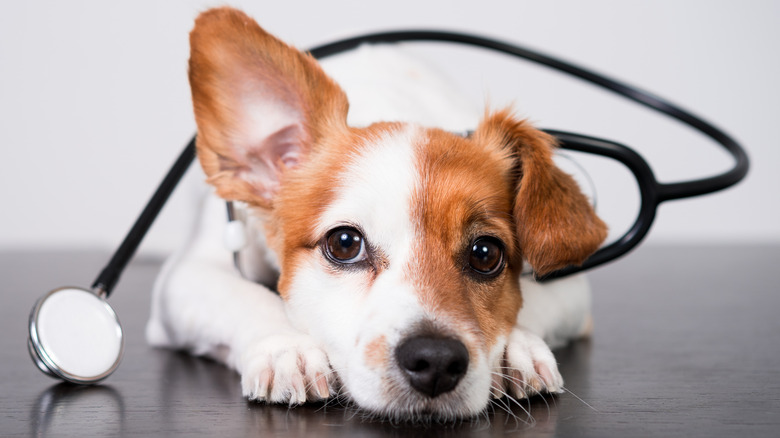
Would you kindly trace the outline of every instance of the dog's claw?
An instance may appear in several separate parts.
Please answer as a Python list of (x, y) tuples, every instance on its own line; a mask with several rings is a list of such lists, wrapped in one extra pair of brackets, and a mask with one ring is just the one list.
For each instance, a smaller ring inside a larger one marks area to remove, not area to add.
[(505, 382), (501, 374), (494, 374), (492, 379), (491, 386), (491, 398), (495, 399), (499, 399), (503, 397), (506, 389)]
[(321, 399), (326, 399), (330, 397), (330, 392), (328, 383), (327, 378), (325, 375), (318, 373), (315, 378), (314, 387), (316, 388), (317, 394)]
[(507, 377), (507, 390), (508, 394), (517, 399), (523, 399), (527, 398), (527, 395), (523, 388), (525, 386), (520, 383), (524, 381), (522, 374), (518, 370), (514, 369), (510, 369), (506, 371)]
[(255, 380), (254, 389), (250, 394), (243, 394), (251, 400), (265, 401), (268, 396), (269, 387), (272, 379), (272, 374), (270, 370), (266, 369), (267, 370), (263, 370)]
[(534, 362), (534, 367), (541, 380), (545, 390), (550, 393), (558, 393), (562, 391), (563, 380), (556, 366), (551, 370), (549, 366), (541, 362)]

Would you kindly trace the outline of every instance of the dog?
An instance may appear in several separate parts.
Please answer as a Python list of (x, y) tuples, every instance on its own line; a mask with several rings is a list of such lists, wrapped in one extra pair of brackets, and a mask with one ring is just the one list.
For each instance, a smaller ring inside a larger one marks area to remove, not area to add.
[[(572, 264), (581, 264), (606, 239), (606, 228), (573, 178), (554, 165), (555, 139), (515, 116), (509, 109), (485, 112), (472, 134), (465, 136), (407, 121), (381, 121), (357, 128), (348, 124), (348, 97), (317, 61), (265, 32), (254, 20), (236, 9), (218, 8), (200, 14), (190, 35), (189, 77), (197, 127), (197, 156), (215, 196), (207, 197), (193, 238), (166, 262), (155, 286), (147, 339), (154, 346), (182, 349), (218, 360), (240, 373), (243, 395), (251, 400), (293, 405), (341, 396), (369, 414), (396, 420), (434, 419), (444, 421), (473, 417), (483, 413), (492, 399), (562, 392), (563, 382), (550, 347), (590, 334), (589, 288), (582, 275), (541, 285), (521, 273), (526, 262), (538, 276)], [(233, 201), (247, 230), (247, 243), (237, 256), (241, 274), (219, 241), (226, 220), (224, 199)]]

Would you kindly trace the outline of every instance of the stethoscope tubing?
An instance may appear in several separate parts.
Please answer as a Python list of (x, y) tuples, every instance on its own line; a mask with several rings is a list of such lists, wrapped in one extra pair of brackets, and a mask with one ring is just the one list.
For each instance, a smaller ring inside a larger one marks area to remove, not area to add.
[(157, 189), (108, 263), (103, 269), (93, 283), (92, 288), (97, 294), (106, 297), (111, 293), (118, 280), (154, 221), (177, 185), (195, 158), (196, 154), (196, 137), (193, 136), (172, 166)]

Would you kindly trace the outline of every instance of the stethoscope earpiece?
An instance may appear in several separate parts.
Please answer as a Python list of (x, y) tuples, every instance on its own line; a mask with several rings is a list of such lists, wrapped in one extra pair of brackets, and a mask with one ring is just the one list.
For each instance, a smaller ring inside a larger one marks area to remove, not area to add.
[(28, 348), (32, 359), (41, 371), (53, 377), (77, 384), (93, 384), (105, 378), (115, 371), (119, 364), (123, 353), (123, 331), (117, 315), (104, 298), (97, 293), (84, 289), (73, 287), (64, 287), (52, 291), (37, 301), (30, 314)]

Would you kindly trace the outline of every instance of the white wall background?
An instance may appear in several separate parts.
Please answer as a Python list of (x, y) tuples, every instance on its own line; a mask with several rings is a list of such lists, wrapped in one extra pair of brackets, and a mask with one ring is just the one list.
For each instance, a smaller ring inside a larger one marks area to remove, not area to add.
[[(175, 157), (194, 131), (186, 72), (188, 33), (198, 12), (223, 1), (30, 1), (0, 2), (0, 249), (85, 247), (111, 249), (117, 245)], [(665, 96), (721, 126), (748, 147), (753, 167), (746, 181), (727, 192), (663, 206), (648, 241), (656, 243), (780, 242), (780, 152), (776, 132), (780, 116), (780, 3), (772, 1), (495, 1), (435, 1), (399, 0), (380, 2), (339, 0), (319, 1), (228, 1), (244, 9), (270, 31), (302, 48), (359, 32), (414, 27), (466, 30), (522, 44), (568, 59)], [(422, 46), (433, 60), (441, 61), (480, 103), (486, 93), (495, 106), (514, 100), (519, 111), (546, 127), (576, 131), (626, 142), (641, 151), (663, 182), (707, 175), (727, 168), (731, 161), (702, 138), (673, 123), (556, 74), (467, 50)], [(143, 246), (143, 251), (167, 251), (182, 239), (188, 198), (186, 190), (177, 192)], [(632, 185), (619, 170), (597, 172), (605, 183), (599, 209), (619, 227), (633, 216)]]

